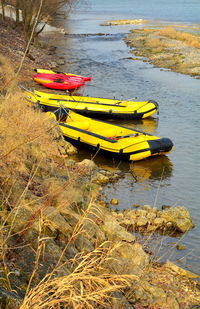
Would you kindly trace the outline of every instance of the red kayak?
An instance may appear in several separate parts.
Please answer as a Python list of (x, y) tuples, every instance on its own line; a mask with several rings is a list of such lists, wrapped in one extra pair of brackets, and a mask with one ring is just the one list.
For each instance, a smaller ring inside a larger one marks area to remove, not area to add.
[(59, 72), (51, 70), (41, 69), (34, 69), (34, 71), (38, 74), (36, 75), (40, 74), (41, 78), (42, 76), (45, 77), (49, 77), (49, 79), (52, 75), (52, 79), (54, 77), (59, 78), (76, 77), (82, 78), (85, 81), (90, 81), (92, 78), (70, 73)]
[(76, 89), (84, 85), (84, 81), (83, 78), (75, 76), (65, 76), (64, 78), (56, 75), (57, 74), (46, 74), (46, 76), (43, 75), (45, 74), (35, 74), (34, 76), (33, 74), (33, 79), (37, 82), (48, 88), (54, 89), (67, 90)]

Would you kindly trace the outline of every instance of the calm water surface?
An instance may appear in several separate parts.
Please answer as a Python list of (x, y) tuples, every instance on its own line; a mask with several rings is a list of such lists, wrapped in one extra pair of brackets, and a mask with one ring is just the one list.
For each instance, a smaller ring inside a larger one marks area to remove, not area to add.
[[(99, 24), (109, 19), (143, 18), (151, 20), (151, 23), (158, 20), (171, 24), (192, 24), (199, 23), (200, 2), (196, 0), (179, 0), (175, 1), (153, 0), (149, 1), (127, 0), (122, 1), (116, 0), (89, 0), (76, 8), (66, 25), (66, 29), (71, 35), (61, 40), (58, 36), (58, 53), (65, 57), (67, 64), (60, 69), (92, 76), (92, 82), (81, 90), (84, 95), (122, 98), (126, 99), (137, 98), (142, 100), (153, 99), (159, 103), (160, 109), (159, 118), (153, 118), (135, 122), (120, 122), (131, 127), (136, 127), (159, 136), (172, 138), (175, 148), (168, 156), (155, 158), (130, 164), (126, 162), (117, 162), (99, 155), (95, 157), (95, 161), (102, 166), (118, 167), (124, 172), (124, 176), (115, 184), (110, 184), (103, 190), (108, 202), (113, 196), (119, 200), (118, 209), (130, 208), (134, 203), (154, 205), (160, 208), (163, 204), (174, 205), (185, 205), (189, 210), (196, 227), (179, 241), (187, 246), (187, 250), (183, 252), (171, 250), (167, 257), (200, 274), (199, 262), (200, 252), (200, 226), (199, 219), (200, 195), (199, 191), (200, 173), (200, 81), (185, 75), (160, 70), (145, 62), (130, 60), (130, 51), (123, 41), (123, 38), (133, 26), (103, 27)], [(79, 158), (91, 158), (91, 153), (79, 148)], [(167, 237), (164, 241), (163, 247), (168, 247), (178, 240)], [(91, 34), (88, 36), (77, 36), (77, 34)], [(103, 33), (108, 35), (94, 35), (97, 33)]]

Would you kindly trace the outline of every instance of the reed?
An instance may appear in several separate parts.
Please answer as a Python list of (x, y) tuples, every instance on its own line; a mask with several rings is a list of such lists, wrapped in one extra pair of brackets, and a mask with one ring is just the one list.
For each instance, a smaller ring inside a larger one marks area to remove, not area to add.
[(177, 31), (172, 27), (166, 27), (158, 31), (158, 35), (164, 36), (169, 38), (172, 39), (183, 41), (185, 44), (196, 48), (200, 48), (200, 41), (199, 37), (196, 36), (189, 33)]

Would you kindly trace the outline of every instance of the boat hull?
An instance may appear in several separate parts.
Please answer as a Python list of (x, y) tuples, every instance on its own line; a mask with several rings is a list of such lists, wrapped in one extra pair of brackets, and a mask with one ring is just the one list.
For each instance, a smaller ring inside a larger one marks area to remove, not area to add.
[(127, 128), (123, 126), (113, 124), (103, 121), (96, 120), (86, 117), (80, 115), (71, 111), (64, 111), (64, 114), (58, 111), (54, 113), (48, 112), (47, 114), (59, 121), (59, 127), (65, 139), (76, 145), (81, 145), (88, 148), (99, 151), (107, 155), (123, 160), (128, 160), (135, 161), (140, 160), (157, 155), (163, 155), (169, 153), (173, 147), (172, 141), (168, 138), (160, 138), (138, 130)]
[(118, 119), (141, 119), (146, 118), (154, 114), (158, 109), (158, 103), (152, 100), (145, 101), (141, 102), (133, 101), (122, 101), (114, 99), (97, 98), (89, 97), (73, 96), (69, 96), (50, 94), (45, 93), (38, 91), (33, 92), (35, 93), (30, 93), (26, 92), (26, 98), (34, 104), (38, 105), (45, 111), (52, 111), (56, 110), (60, 108), (67, 108), (86, 116), (94, 117), (98, 117)]
[(78, 77), (84, 80), (85, 81), (89, 81), (93, 78), (92, 77), (88, 77), (75, 74), (62, 72), (58, 71), (43, 69), (34, 69), (34, 71), (38, 74), (49, 75), (55, 76), (56, 75), (62, 77), (69, 76), (73, 76)]

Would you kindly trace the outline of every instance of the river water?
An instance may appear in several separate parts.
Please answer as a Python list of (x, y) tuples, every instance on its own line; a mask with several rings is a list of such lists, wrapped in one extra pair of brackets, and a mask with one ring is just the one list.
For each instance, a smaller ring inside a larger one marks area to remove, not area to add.
[[(150, 24), (160, 23), (186, 25), (192, 25), (199, 22), (200, 2), (196, 0), (150, 0), (141, 1), (135, 0), (100, 0), (87, 0), (87, 2), (78, 3), (77, 9), (73, 11), (65, 25), (65, 30), (70, 34), (63, 37), (58, 36), (54, 37), (53, 43), (58, 45), (58, 54), (65, 58), (66, 64), (60, 67), (62, 70), (93, 77), (92, 82), (84, 87), (80, 92), (85, 95), (131, 99), (136, 97), (141, 100), (152, 99), (158, 101), (160, 112), (159, 116), (141, 121), (120, 122), (130, 127), (136, 127), (155, 135), (172, 138), (175, 146), (173, 151), (167, 156), (159, 157), (133, 163), (114, 161), (98, 154), (93, 160), (103, 167), (118, 168), (123, 172), (123, 176), (117, 183), (107, 185), (103, 191), (104, 197), (108, 202), (113, 196), (119, 200), (118, 209), (126, 209), (137, 203), (141, 205), (146, 204), (153, 205), (159, 208), (163, 205), (181, 205), (188, 208), (196, 227), (181, 238), (165, 237), (162, 241), (162, 254), (168, 247), (166, 257), (182, 266), (200, 274), (199, 260), (200, 254), (200, 232), (199, 207), (200, 195), (199, 191), (200, 177), (200, 80), (187, 76), (154, 67), (150, 64), (141, 60), (134, 61), (129, 58), (133, 55), (122, 39), (133, 27), (138, 28), (142, 26), (132, 26), (128, 25), (108, 27), (99, 25), (103, 22), (110, 19), (142, 18), (150, 20)], [(83, 149), (79, 149), (79, 158), (91, 158), (93, 154)], [(177, 240), (188, 248), (183, 251), (177, 251), (176, 248), (168, 250), (174, 246)]]

